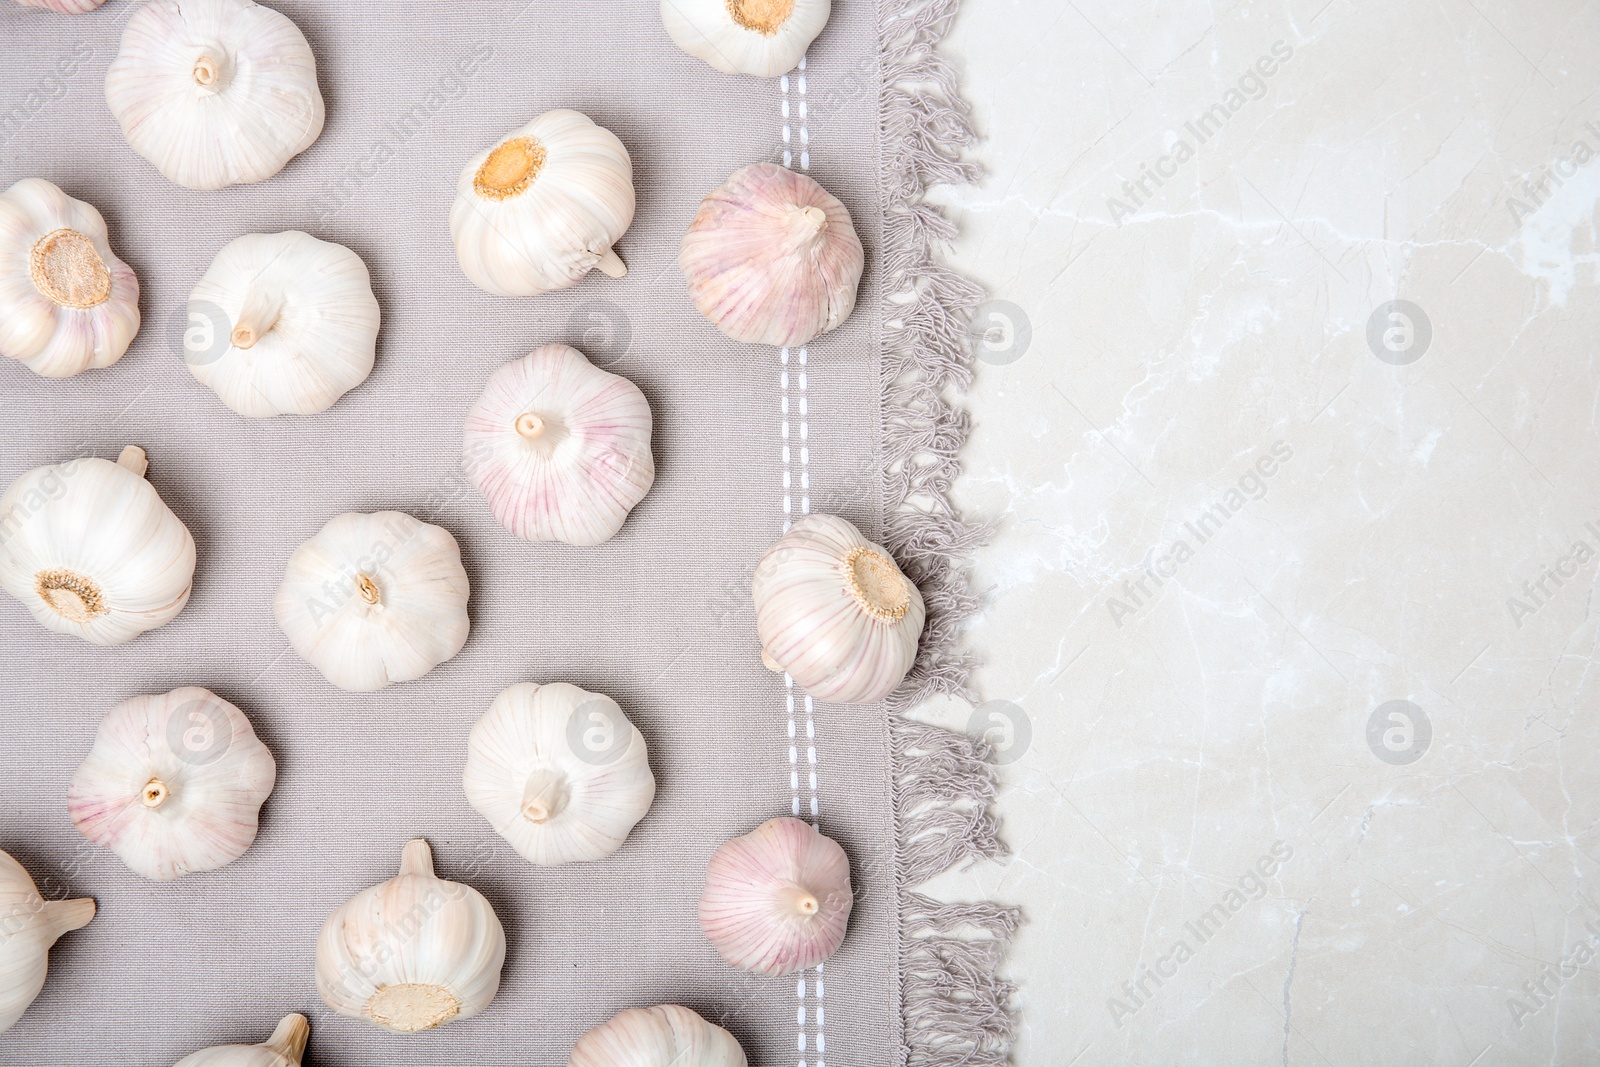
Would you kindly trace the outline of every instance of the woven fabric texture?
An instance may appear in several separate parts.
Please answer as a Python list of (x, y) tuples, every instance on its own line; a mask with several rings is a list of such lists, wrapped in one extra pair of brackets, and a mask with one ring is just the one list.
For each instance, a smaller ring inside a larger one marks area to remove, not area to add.
[[(0, 1044), (0, 1064), (166, 1064), (209, 1044), (260, 1040), (291, 1010), (311, 1017), (310, 1065), (557, 1065), (584, 1031), (629, 1006), (679, 1002), (734, 1032), (754, 1063), (889, 1065), (902, 1059), (889, 720), (882, 708), (814, 705), (759, 663), (748, 587), (757, 557), (803, 509), (844, 514), (871, 535), (881, 531), (878, 24), (871, 4), (841, 1), (801, 73), (781, 81), (726, 76), (675, 49), (652, 3), (275, 1), (312, 42), (328, 118), (320, 140), (270, 181), (203, 194), (174, 186), (126, 146), (104, 100), (103, 81), (133, 3), (113, 0), (94, 13), (68, 17), (0, 2), (0, 185), (42, 176), (103, 211), (115, 249), (140, 277), (143, 329), (117, 365), (68, 380), (45, 380), (9, 360), (0, 367), (0, 484), (38, 465), (143, 446), (154, 486), (193, 532), (200, 553), (192, 601), (175, 622), (121, 647), (103, 648), (44, 632), (11, 598), (0, 598), (0, 840), (51, 896), (95, 896), (99, 916), (56, 946), (46, 990)], [(521, 542), (499, 527), (460, 471), (462, 418), (493, 370), (540, 344), (564, 341), (641, 386), (654, 409), (657, 482), (616, 538), (593, 549)], [(204, 685), (242, 707), (279, 763), (255, 846), (230, 867), (151, 884), (81, 839), (66, 816), (65, 790), (104, 713), (126, 697)], [(186, 296), (219, 249), (237, 235), (294, 229), (349, 246), (368, 264), (383, 314), (376, 370), (329, 411), (313, 417), (239, 418), (190, 375), (180, 354)], [(472, 582), (471, 635), (463, 652), (422, 679), (367, 695), (338, 691), (287, 646), (270, 606), (290, 552), (339, 512), (402, 510), (456, 535)], [(601, 862), (537, 869), (513, 852), (466, 802), (460, 785), (468, 731), (502, 687), (559, 679), (612, 695), (646, 736), (660, 791), (620, 853)], [(457, 174), (469, 156), (534, 115), (558, 106), (578, 109), (620, 136), (633, 157), (638, 217), (617, 248), (630, 272), (534, 299), (495, 298), (471, 286), (456, 264), (447, 224)], [(679, 239), (702, 197), (741, 165), (786, 156), (847, 204), (869, 253), (856, 315), (802, 352), (734, 344), (690, 306), (675, 262)], [(326, 1010), (313, 986), (312, 947), (322, 920), (352, 893), (393, 875), (405, 840), (430, 841), (440, 873), (484, 892), (505, 925), (510, 948), (498, 997), (483, 1015), (415, 1036), (395, 1036)], [(851, 855), (857, 900), (845, 946), (822, 972), (769, 980), (732, 972), (701, 935), (695, 914), (705, 863), (717, 845), (775, 815), (813, 815)]]

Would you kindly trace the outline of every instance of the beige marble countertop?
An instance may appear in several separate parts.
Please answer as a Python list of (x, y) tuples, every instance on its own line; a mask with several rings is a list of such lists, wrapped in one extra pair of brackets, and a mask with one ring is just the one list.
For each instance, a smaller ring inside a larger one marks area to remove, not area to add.
[[(1019, 903), (1028, 916), (1005, 972), (1020, 984), (1016, 1062), (1031, 1067), (1113, 1064), (1591, 1064), (1600, 1062), (1600, 720), (1593, 663), (1600, 550), (1597, 407), (1600, 5), (1564, 0), (1243, 3), (967, 0), (949, 44), (983, 135), (984, 183), (948, 194), (964, 237), (950, 258), (1006, 302), (990, 310), (1032, 330), (1027, 346), (993, 345), (966, 400), (976, 420), (959, 502), (999, 526), (974, 568), (987, 607), (970, 628), (986, 725), (1005, 750), (998, 810), (1014, 856), (942, 879), (939, 893)], [(952, 703), (929, 714), (963, 726), (971, 713)]]

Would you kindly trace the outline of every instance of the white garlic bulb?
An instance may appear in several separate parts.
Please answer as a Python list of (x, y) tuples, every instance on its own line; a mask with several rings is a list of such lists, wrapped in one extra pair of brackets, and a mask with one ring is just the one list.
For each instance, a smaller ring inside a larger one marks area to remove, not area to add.
[(622, 277), (627, 270), (612, 248), (632, 223), (635, 207), (631, 160), (620, 139), (579, 112), (556, 109), (543, 114), (474, 157), (461, 172), (449, 223), (462, 270), (473, 283), (492, 294), (507, 296), (531, 295), (571, 287), (595, 267), (611, 277)]
[(905, 577), (886, 550), (867, 541), (850, 522), (834, 516), (812, 515), (802, 518), (761, 557), (753, 581), (756, 622), (764, 662), (773, 670), (786, 672), (816, 699), (844, 703), (871, 703), (892, 694), (913, 666), (925, 617), (925, 605), (915, 584)]
[(297, 653), (339, 688), (361, 692), (419, 678), (460, 651), (467, 640), (469, 584), (456, 540), (449, 532), (401, 513), (388, 511), (371, 514), (350, 513), (335, 517), (292, 555), (274, 601), (276, 619)]
[(652, 804), (656, 789), (643, 737), (611, 699), (567, 683), (520, 683), (503, 690), (471, 730), (463, 786), (468, 800), (521, 855), (539, 866), (599, 859), (614, 853)]
[(327, 918), (316, 944), (315, 977), (320, 995), (334, 1011), (397, 1032), (409, 1034), (475, 1015), (485, 1009), (497, 991), (507, 948), (503, 929), (489, 902), (472, 887), (436, 877), (428, 843), (418, 838), (406, 844), (398, 876), (355, 895)]
[(716, 327), (735, 341), (782, 346), (800, 346), (843, 323), (853, 310), (864, 265), (864, 250), (845, 207), (811, 178), (772, 163), (745, 166), (705, 198), (681, 243), (679, 262), (695, 306)]
[(365, 264), (354, 251), (296, 230), (273, 234), (247, 234), (222, 248), (189, 297), (189, 328), (184, 335), (185, 361), (193, 375), (239, 414), (250, 417), (320, 413), (369, 376), (374, 365), (380, 313)]
[(183, 1058), (173, 1067), (299, 1067), (310, 1032), (309, 1021), (301, 1014), (289, 1014), (281, 1020), (267, 1041), (256, 1045), (235, 1045), (217, 1046), (195, 1052)]
[(304, 35), (284, 14), (247, 0), (150, 0), (131, 15), (106, 77), (105, 97), (130, 147), (178, 185), (199, 191), (268, 179), (313, 144), (322, 131), (326, 111), (317, 83), (315, 58)]
[(0, 1034), (10, 1029), (42, 990), (47, 974), (49, 949), (63, 934), (84, 927), (95, 915), (95, 901), (91, 898), (45, 901), (25, 869), (7, 853), (0, 851)]
[(467, 473), (504, 527), (523, 539), (594, 546), (611, 538), (653, 484), (655, 470), (651, 453), (652, 414), (645, 396), (631, 381), (593, 366), (578, 350), (562, 344), (547, 345), (495, 371), (467, 418), (464, 433), (464, 463)]
[(674, 1005), (627, 1009), (584, 1034), (575, 1045), (570, 1055), (568, 1067), (747, 1067), (746, 1056), (734, 1037), (726, 1030), (709, 1022), (689, 1009)]
[(100, 723), (93, 748), (73, 777), (68, 790), (68, 814), (81, 833), (91, 842), (112, 849), (133, 872), (154, 881), (220, 868), (243, 855), (256, 837), (259, 810), (274, 786), (277, 766), (269, 750), (256, 736), (247, 717), (238, 708), (204, 688), (188, 686), (163, 694), (134, 697), (116, 706)]
[(773, 77), (794, 69), (829, 20), (832, 0), (661, 0), (661, 15), (667, 33), (681, 50), (726, 73)]
[(90, 456), (34, 469), (20, 476), (0, 499), (0, 587), (24, 604), (45, 628), (103, 645), (122, 644), (175, 618), (188, 601), (197, 557), (189, 531), (144, 478), (148, 463), (142, 449), (129, 445), (115, 463)]
[(768, 821), (749, 834), (729, 841), (718, 849), (709, 864), (698, 912), (703, 932), (726, 961), (735, 968), (773, 977), (816, 966), (832, 956), (843, 941), (853, 902), (848, 859), (841, 846), (800, 820), (783, 816)]
[(19, 5), (41, 8), (65, 14), (77, 14), (86, 13), (94, 10), (103, 4), (106, 0), (15, 0)]
[(124, 354), (140, 326), (139, 286), (133, 271), (111, 251), (105, 220), (93, 206), (70, 197), (49, 181), (24, 178), (0, 195), (0, 354), (19, 361), (44, 377), (66, 377), (114, 363)]

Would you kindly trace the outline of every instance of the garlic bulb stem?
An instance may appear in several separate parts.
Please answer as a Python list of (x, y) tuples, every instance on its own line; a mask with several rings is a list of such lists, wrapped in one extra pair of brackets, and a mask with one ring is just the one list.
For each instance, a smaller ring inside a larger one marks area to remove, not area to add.
[(220, 71), (216, 62), (211, 56), (202, 54), (196, 61), (192, 70), (192, 78), (201, 89), (216, 92), (220, 78)]
[(146, 452), (138, 446), (129, 445), (122, 449), (116, 462), (118, 466), (130, 471), (141, 478), (145, 476), (148, 469), (148, 460)]
[(770, 670), (777, 673), (783, 673), (784, 669), (765, 649), (761, 649), (761, 659), (764, 665)]
[(435, 871), (430, 847), (425, 839), (418, 838), (408, 842), (403, 849), (399, 872), (399, 876), (418, 875), (435, 878)]
[(802, 209), (800, 213), (814, 231), (819, 232), (827, 225), (827, 217), (825, 212), (816, 206), (808, 206)]
[(262, 1046), (276, 1052), (292, 1064), (300, 1064), (310, 1033), (309, 1020), (303, 1015), (295, 1013), (282, 1018), (269, 1038)]
[(357, 573), (355, 580), (357, 590), (363, 600), (367, 603), (373, 605), (378, 605), (381, 600), (380, 590), (372, 578), (364, 573)]
[(546, 427), (545, 421), (539, 416), (530, 412), (525, 412), (518, 416), (515, 423), (516, 430), (523, 438), (534, 439), (542, 435)]
[(816, 914), (820, 907), (820, 902), (814, 894), (802, 889), (794, 891), (792, 898), (793, 906), (798, 913), (808, 916)]
[(258, 338), (256, 333), (249, 325), (240, 324), (234, 328), (230, 334), (230, 341), (233, 347), (243, 350), (247, 350), (254, 346)]
[(82, 928), (92, 920), (96, 912), (96, 904), (94, 898), (79, 898), (75, 899), (44, 902), (43, 912), (47, 926), (58, 937), (66, 933)]
[(529, 775), (524, 788), (522, 811), (525, 818), (536, 825), (542, 825), (559, 814), (566, 807), (566, 799), (563, 795), (564, 774), (548, 769), (539, 769)]
[(150, 809), (157, 809), (167, 800), (170, 795), (169, 787), (157, 778), (152, 778), (143, 788), (140, 795), (143, 806)]
[(601, 272), (614, 279), (624, 277), (627, 273), (627, 269), (613, 249), (608, 248), (602, 254), (596, 266)]

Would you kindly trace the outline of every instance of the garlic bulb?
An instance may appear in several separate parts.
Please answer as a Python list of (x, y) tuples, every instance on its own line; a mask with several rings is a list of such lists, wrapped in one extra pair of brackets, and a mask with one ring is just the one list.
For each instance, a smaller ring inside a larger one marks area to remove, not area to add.
[(426, 840), (415, 839), (405, 846), (398, 876), (354, 896), (327, 918), (316, 944), (315, 975), (319, 993), (334, 1011), (401, 1033), (421, 1031), (481, 1013), (496, 993), (506, 952), (504, 931), (487, 899), (467, 885), (437, 878)]
[(313, 144), (322, 131), (326, 111), (316, 80), (316, 60), (303, 34), (284, 14), (247, 0), (150, 0), (129, 17), (118, 52), (107, 71), (105, 98), (130, 147), (178, 185), (199, 191), (268, 179)]
[(46, 978), (49, 948), (65, 933), (82, 928), (95, 916), (95, 903), (92, 898), (44, 901), (32, 879), (21, 865), (7, 853), (0, 851), (0, 1034), (10, 1029), (42, 990)]
[(681, 50), (726, 73), (773, 77), (794, 69), (825, 25), (831, 12), (831, 0), (662, 0), (661, 13), (666, 32)]
[(256, 736), (248, 719), (238, 708), (204, 688), (188, 686), (164, 694), (135, 697), (118, 705), (102, 719), (93, 748), (74, 776), (68, 790), (68, 814), (85, 839), (113, 850), (132, 871), (154, 881), (220, 868), (243, 855), (256, 837), (259, 810), (275, 784), (276, 764), (269, 750)]
[(361, 692), (419, 678), (460, 651), (468, 635), (468, 581), (456, 540), (449, 532), (398, 512), (338, 515), (292, 554), (274, 602), (275, 617), (297, 653), (339, 688)]
[(615, 852), (652, 803), (656, 790), (643, 738), (611, 698), (565, 683), (538, 685), (521, 682), (502, 691), (471, 731), (463, 785), (468, 800), (519, 853), (535, 864), (548, 865), (603, 858)]
[(365, 379), (374, 366), (380, 311), (365, 264), (353, 251), (296, 230), (275, 234), (247, 234), (222, 248), (188, 300), (190, 327), (184, 335), (185, 361), (193, 375), (239, 414), (250, 417), (320, 413)]
[(769, 820), (749, 834), (726, 842), (712, 857), (698, 911), (703, 932), (727, 962), (736, 968), (773, 977), (813, 967), (831, 957), (842, 942), (853, 901), (848, 860), (841, 846), (798, 819), (783, 817)]
[(290, 1014), (281, 1019), (268, 1041), (255, 1045), (234, 1045), (218, 1046), (198, 1051), (179, 1061), (174, 1067), (299, 1067), (310, 1032), (309, 1021), (301, 1014)]
[(709, 1022), (689, 1009), (672, 1004), (652, 1007), (628, 1009), (589, 1031), (578, 1040), (570, 1055), (568, 1067), (747, 1067), (746, 1056), (734, 1037), (726, 1030)]
[(522, 539), (594, 546), (611, 538), (652, 485), (655, 471), (651, 451), (652, 415), (646, 398), (631, 381), (593, 366), (577, 349), (553, 343), (495, 371), (467, 418), (464, 435), (464, 467), (502, 525)]
[(0, 354), (19, 361), (44, 377), (67, 377), (115, 363), (124, 354), (140, 326), (139, 286), (133, 271), (110, 250), (106, 222), (93, 206), (70, 197), (49, 181), (25, 178), (0, 195)]
[(103, 4), (106, 0), (15, 0), (19, 5), (41, 8), (65, 14), (77, 14), (86, 13), (94, 10)]
[(926, 618), (920, 591), (899, 569), (886, 550), (867, 541), (851, 523), (835, 516), (812, 515), (802, 518), (764, 554), (757, 567), (752, 588), (763, 660), (772, 670), (786, 672), (816, 699), (845, 703), (868, 703), (883, 699), (897, 688), (915, 661), (918, 642)]
[(771, 163), (745, 166), (704, 199), (681, 244), (679, 262), (695, 307), (724, 334), (737, 341), (788, 347), (802, 345), (841, 324), (853, 310), (864, 263), (864, 251), (845, 206), (810, 178)]
[(90, 457), (37, 468), (20, 476), (0, 499), (0, 587), (24, 604), (44, 627), (103, 645), (118, 645), (172, 620), (188, 602), (196, 559), (195, 545), (187, 529), (143, 477), (148, 465), (142, 450), (129, 445), (115, 463)]
[(627, 270), (611, 247), (630, 227), (636, 207), (629, 153), (617, 137), (575, 110), (548, 111), (475, 156), (461, 173), (449, 222), (461, 267), (472, 282), (490, 293), (505, 296), (531, 295), (571, 287), (595, 267), (615, 279)]

